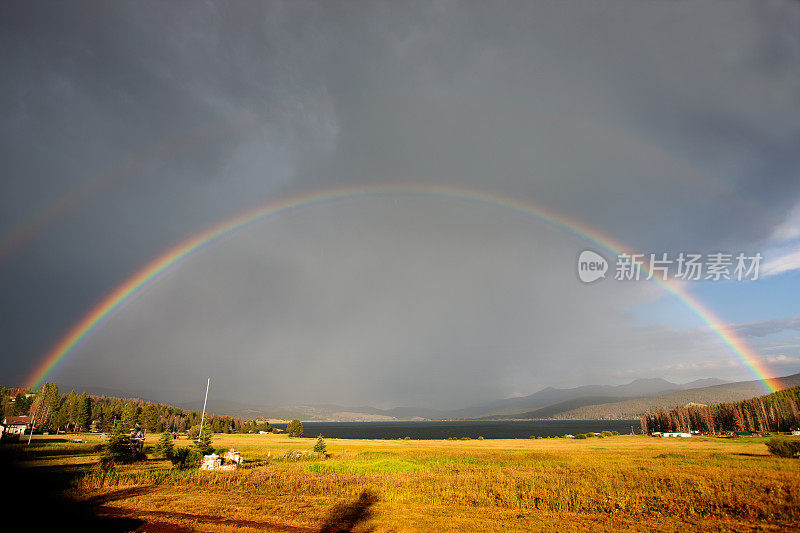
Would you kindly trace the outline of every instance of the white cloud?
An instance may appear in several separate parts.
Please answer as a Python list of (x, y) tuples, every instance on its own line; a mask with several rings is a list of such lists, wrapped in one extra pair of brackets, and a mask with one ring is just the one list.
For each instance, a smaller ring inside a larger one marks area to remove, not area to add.
[[(740, 359), (733, 357), (729, 358), (698, 361), (689, 361), (646, 368), (629, 369), (618, 374), (627, 378), (653, 376), (683, 379), (693, 379), (707, 377), (712, 377), (709, 372), (724, 372), (719, 376), (730, 376), (729, 371), (746, 371), (745, 363)], [(756, 357), (761, 362), (769, 365), (773, 373), (783, 374), (800, 370), (800, 357), (794, 357), (783, 354), (776, 354)], [(742, 372), (736, 372), (737, 379), (743, 380), (752, 379)]]
[(787, 219), (777, 226), (772, 235), (771, 239), (776, 242), (785, 242), (800, 237), (800, 204), (797, 204), (792, 210)]
[(771, 346), (760, 348), (763, 350), (779, 350), (795, 348), (800, 348), (800, 344), (785, 344), (781, 345)]
[(800, 202), (790, 212), (786, 219), (775, 227), (769, 240), (773, 247), (764, 254), (767, 260), (761, 267), (762, 276), (768, 277), (800, 269), (800, 232)]
[(795, 316), (736, 324), (729, 324), (722, 327), (726, 330), (735, 332), (739, 335), (745, 337), (763, 337), (783, 331), (800, 331), (800, 316)]
[(767, 261), (761, 268), (761, 275), (767, 277), (776, 275), (800, 269), (800, 250), (795, 245), (794, 249)]

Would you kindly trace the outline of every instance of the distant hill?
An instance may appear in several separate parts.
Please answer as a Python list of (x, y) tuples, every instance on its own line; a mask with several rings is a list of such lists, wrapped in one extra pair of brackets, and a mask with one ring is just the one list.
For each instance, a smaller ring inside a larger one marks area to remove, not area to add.
[(519, 413), (491, 415), (479, 418), (483, 420), (536, 419), (543, 419), (552, 418), (556, 415), (576, 409), (585, 406), (591, 406), (618, 402), (627, 399), (618, 397), (590, 396), (578, 398), (568, 400), (535, 410)]
[[(489, 417), (512, 418), (526, 418), (535, 410), (581, 398), (593, 399), (593, 403), (617, 402), (621, 399), (664, 394), (669, 392), (721, 384), (727, 382), (714, 378), (703, 379), (684, 384), (676, 384), (660, 378), (638, 379), (626, 384), (617, 386), (591, 385), (565, 389), (549, 387), (527, 396), (500, 400), (463, 409), (443, 413), (446, 418), (484, 418)], [(542, 418), (541, 414), (535, 418)]]
[[(503, 399), (454, 410), (444, 410), (420, 407), (401, 407), (381, 409), (368, 406), (310, 405), (259, 406), (209, 398), (208, 411), (244, 419), (289, 420), (295, 418), (305, 421), (367, 421), (450, 420), (479, 419), (491, 420), (512, 419), (635, 419), (654, 409), (668, 409), (689, 404), (712, 404), (745, 400), (763, 394), (763, 387), (759, 381), (729, 383), (715, 378), (702, 379), (683, 384), (678, 384), (662, 379), (636, 379), (628, 384), (614, 386), (590, 385), (564, 389), (548, 387), (527, 396)], [(130, 397), (134, 395), (115, 390), (95, 388), (89, 392), (107, 396)], [(194, 411), (202, 410), (202, 401), (178, 403), (179, 408)], [(800, 384), (800, 374), (780, 378), (788, 388)]]
[[(500, 400), (456, 410), (440, 410), (431, 408), (403, 407), (380, 409), (368, 406), (312, 405), (256, 406), (210, 399), (208, 407), (216, 412), (247, 419), (287, 420), (295, 418), (305, 421), (362, 421), (478, 419), (551, 418), (582, 407), (616, 403), (629, 399), (706, 387), (726, 382), (715, 378), (704, 379), (685, 384), (677, 384), (657, 378), (635, 380), (630, 383), (617, 386), (591, 385), (565, 389), (549, 387), (527, 396)], [(201, 402), (188, 402), (178, 405), (188, 409), (201, 409)]]
[(678, 407), (668, 410), (657, 410), (649, 413), (639, 420), (642, 433), (652, 434), (656, 432), (678, 431), (683, 432), (695, 431), (714, 434), (722, 432), (743, 431), (755, 433), (770, 432), (787, 432), (798, 428), (800, 424), (800, 385), (781, 389), (772, 393), (736, 402), (730, 402), (708, 405), (690, 404), (684, 407)]
[[(420, 407), (401, 407), (381, 409), (368, 406), (310, 405), (259, 406), (209, 398), (208, 411), (223, 415), (246, 419), (289, 420), (295, 418), (305, 421), (360, 421), (498, 419), (637, 419), (649, 410), (660, 408), (666, 409), (689, 404), (708, 404), (739, 401), (763, 394), (763, 386), (757, 381), (729, 383), (715, 378), (703, 379), (684, 384), (676, 384), (663, 379), (636, 379), (630, 383), (616, 386), (592, 385), (564, 389), (549, 387), (523, 397), (508, 398), (455, 410), (444, 410)], [(106, 396), (131, 397), (135, 395), (115, 390), (95, 388), (89, 392)], [(176, 404), (181, 408), (192, 411), (202, 410), (201, 400)], [(800, 373), (782, 379), (787, 387), (800, 384)]]
[[(648, 397), (636, 398), (609, 403), (586, 405), (570, 410), (554, 414), (552, 418), (561, 419), (626, 419), (639, 418), (649, 411), (656, 409), (670, 409), (677, 406), (684, 406), (691, 403), (700, 404), (712, 404), (736, 402), (764, 394), (763, 386), (760, 381), (745, 381), (679, 391)], [(786, 388), (800, 385), (800, 373), (780, 378)]]
[[(290, 420), (295, 418), (305, 421), (323, 421), (327, 422), (348, 421), (385, 421), (414, 419), (416, 415), (403, 415), (404, 410), (417, 411), (411, 408), (400, 408), (387, 411), (367, 406), (361, 407), (353, 407), (333, 405), (311, 405), (259, 406), (209, 399), (209, 410), (213, 409), (217, 413), (224, 413), (228, 415), (246, 419)], [(202, 402), (186, 402), (178, 405), (187, 409), (193, 409), (202, 408)]]

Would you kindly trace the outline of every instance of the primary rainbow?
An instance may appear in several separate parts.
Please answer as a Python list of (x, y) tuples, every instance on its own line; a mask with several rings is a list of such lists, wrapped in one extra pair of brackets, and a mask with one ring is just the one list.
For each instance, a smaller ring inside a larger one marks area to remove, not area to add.
[[(473, 189), (422, 184), (400, 186), (368, 186), (334, 189), (286, 198), (249, 210), (210, 228), (173, 247), (130, 277), (104, 298), (53, 347), (27, 380), (26, 386), (33, 389), (38, 388), (55, 368), (118, 309), (155, 280), (186, 258), (232, 234), (267, 218), (293, 210), (329, 202), (366, 196), (387, 195), (412, 195), (442, 197), (491, 205), (519, 213), (570, 233), (614, 255), (632, 249), (578, 221), (529, 202)], [(763, 385), (768, 393), (784, 388), (779, 380), (770, 376), (769, 370), (755, 352), (732, 331), (728, 330), (710, 310), (676, 284), (653, 277), (652, 279), (709, 327), (742, 362)]]

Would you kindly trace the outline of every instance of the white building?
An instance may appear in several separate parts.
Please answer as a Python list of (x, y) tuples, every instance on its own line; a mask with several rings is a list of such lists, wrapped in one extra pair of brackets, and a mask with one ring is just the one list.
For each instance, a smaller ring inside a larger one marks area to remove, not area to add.
[(30, 416), (10, 416), (3, 418), (2, 424), (6, 433), (20, 435), (24, 434), (30, 422)]

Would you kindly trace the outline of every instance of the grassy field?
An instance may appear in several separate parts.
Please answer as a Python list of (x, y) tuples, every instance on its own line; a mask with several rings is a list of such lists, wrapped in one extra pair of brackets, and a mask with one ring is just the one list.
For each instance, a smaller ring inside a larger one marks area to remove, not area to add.
[[(643, 436), (621, 436), (583, 440), (551, 439), (428, 441), (327, 439), (329, 459), (289, 460), (282, 457), (288, 450), (311, 450), (316, 439), (268, 435), (214, 435), (214, 447), (240, 450), (248, 464), (236, 472), (179, 471), (166, 461), (153, 459), (121, 467), (104, 477), (96, 466), (99, 436), (83, 435), (87, 443), (78, 444), (51, 437), (36, 437), (30, 450), (22, 453), (23, 467), (45, 466), (69, 470), (73, 474), (66, 494), (76, 502), (91, 502), (98, 515), (140, 518), (142, 531), (319, 531), (325, 523), (355, 524), (353, 531), (526, 531), (535, 530), (588, 531), (612, 529), (674, 531), (696, 530), (777, 531), (800, 529), (800, 460), (771, 457), (760, 438), (721, 438), (659, 439)], [(189, 445), (187, 440), (177, 440), (176, 445)]]

